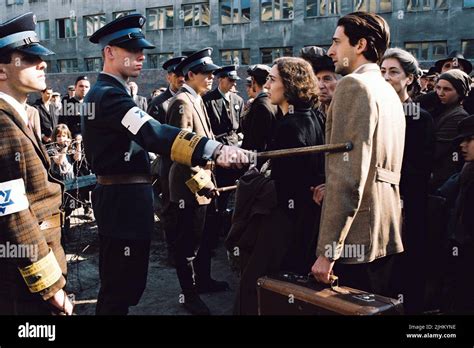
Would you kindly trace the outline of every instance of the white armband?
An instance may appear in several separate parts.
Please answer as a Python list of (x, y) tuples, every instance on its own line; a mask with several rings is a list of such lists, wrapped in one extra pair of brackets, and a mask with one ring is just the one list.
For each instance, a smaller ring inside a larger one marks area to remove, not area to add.
[(29, 203), (26, 194), (24, 180), (22, 179), (18, 179), (0, 183), (0, 217), (8, 215), (25, 210), (29, 208)]
[(136, 135), (142, 126), (147, 122), (153, 118), (141, 109), (137, 107), (132, 107), (126, 114), (123, 118), (121, 122), (123, 126), (129, 130), (133, 135)]

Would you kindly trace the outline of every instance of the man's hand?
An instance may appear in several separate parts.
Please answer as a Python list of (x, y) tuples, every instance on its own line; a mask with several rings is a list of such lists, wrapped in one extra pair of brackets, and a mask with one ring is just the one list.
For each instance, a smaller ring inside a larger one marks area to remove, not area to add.
[(206, 187), (205, 187), (199, 191), (198, 194), (204, 196), (208, 198), (214, 198), (219, 196), (220, 194), (215, 187), (210, 188)]
[(66, 292), (64, 290), (60, 289), (59, 291), (55, 293), (53, 297), (48, 300), (48, 302), (60, 311), (67, 315), (72, 315), (73, 311), (73, 304), (72, 304), (67, 296)]
[(332, 274), (332, 270), (335, 262), (333, 261), (331, 262), (327, 257), (323, 256), (319, 256), (312, 267), (311, 271), (317, 281), (323, 283), (327, 284), (331, 284), (330, 275)]
[(322, 184), (316, 187), (310, 187), (310, 189), (313, 193), (313, 201), (317, 204), (321, 206), (323, 200), (325, 195), (325, 184)]
[(246, 166), (249, 165), (250, 161), (249, 156), (248, 157), (249, 152), (243, 150), (237, 147), (224, 145), (218, 148), (214, 154), (214, 158), (216, 162), (216, 164), (224, 168), (241, 169)]

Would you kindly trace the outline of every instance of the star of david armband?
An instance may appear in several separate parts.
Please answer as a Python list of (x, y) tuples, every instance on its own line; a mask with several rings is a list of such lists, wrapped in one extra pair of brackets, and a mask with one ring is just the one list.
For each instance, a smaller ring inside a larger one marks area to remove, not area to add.
[(40, 260), (28, 266), (23, 268), (19, 268), (20, 272), (28, 287), (31, 293), (37, 293), (42, 291), (52, 286), (59, 280), (62, 275), (61, 269), (51, 248), (48, 255)]
[(26, 194), (25, 185), (23, 179), (18, 179), (9, 181), (0, 183), (0, 217), (5, 216), (25, 210), (29, 208), (29, 203)]
[(186, 182), (186, 184), (193, 194), (195, 194), (205, 187), (212, 179), (205, 171), (205, 170), (201, 168), (199, 172)]
[(200, 141), (203, 137), (187, 131), (183, 130), (178, 133), (172, 145), (171, 152), (171, 160), (185, 165), (192, 166), (192, 160), (193, 154), (196, 148)]
[(133, 107), (126, 113), (121, 122), (122, 125), (130, 131), (133, 135), (137, 135), (137, 134), (143, 125), (153, 118), (141, 109), (137, 107)]

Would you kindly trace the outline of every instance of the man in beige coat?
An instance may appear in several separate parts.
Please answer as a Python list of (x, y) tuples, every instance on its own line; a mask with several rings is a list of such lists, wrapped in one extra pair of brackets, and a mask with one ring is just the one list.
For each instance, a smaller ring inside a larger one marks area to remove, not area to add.
[[(204, 228), (207, 207), (210, 203), (212, 197), (218, 195), (214, 183), (212, 161), (203, 167), (190, 167), (174, 162), (170, 167), (169, 179), (170, 199), (171, 203), (176, 205), (178, 213), (177, 219), (175, 249), (175, 259), (177, 275), (182, 289), (180, 301), (191, 314), (204, 315), (209, 314), (209, 310), (205, 303), (199, 298), (199, 293), (222, 291), (228, 289), (228, 283), (211, 279), (211, 257)], [(167, 113), (168, 124), (210, 139), (214, 139), (209, 119), (201, 96), (211, 89), (213, 80), (212, 72), (218, 68), (212, 61), (211, 56), (212, 49), (208, 48), (197, 52), (183, 60), (175, 69), (182, 72), (185, 77), (185, 84), (171, 101)]]
[(336, 65), (336, 73), (346, 76), (339, 82), (327, 116), (326, 131), (326, 143), (353, 142), (353, 151), (346, 153), (328, 154), (326, 158), (326, 183), (316, 261), (311, 270), (319, 282), (329, 283), (333, 268), (341, 284), (385, 295), (392, 295), (390, 285), (393, 255), (403, 251), (401, 236), (401, 206), (399, 186), (404, 147), (405, 129), (405, 118), (402, 105), (394, 90), (382, 77), (377, 63), (389, 45), (390, 35), (388, 26), (384, 19), (374, 14), (356, 12), (340, 19), (328, 54)]

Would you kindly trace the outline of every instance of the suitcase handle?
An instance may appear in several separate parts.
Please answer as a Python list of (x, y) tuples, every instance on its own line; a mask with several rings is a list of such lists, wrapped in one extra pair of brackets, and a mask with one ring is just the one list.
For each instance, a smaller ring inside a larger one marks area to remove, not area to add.
[[(335, 291), (338, 289), (339, 285), (339, 279), (337, 275), (331, 274), (329, 278), (330, 280), (330, 285), (331, 289)], [(313, 280), (313, 275), (310, 271), (307, 276), (307, 281), (310, 281), (312, 278)]]

